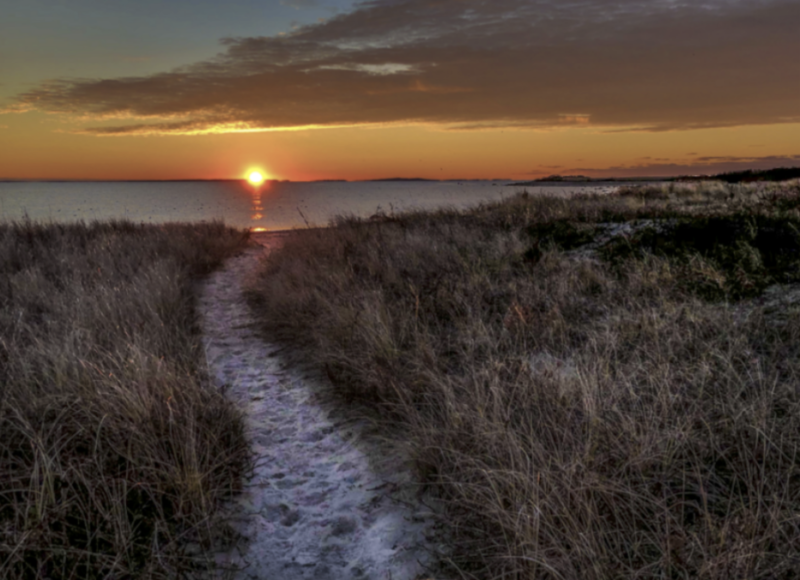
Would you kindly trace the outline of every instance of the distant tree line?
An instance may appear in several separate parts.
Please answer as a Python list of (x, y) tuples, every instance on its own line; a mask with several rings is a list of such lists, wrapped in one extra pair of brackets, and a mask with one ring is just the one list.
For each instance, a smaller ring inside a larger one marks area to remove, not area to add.
[(800, 178), (800, 167), (783, 167), (765, 170), (747, 170), (743, 171), (720, 173), (711, 177), (715, 179), (730, 183), (742, 182), (765, 181), (783, 181), (796, 178)]

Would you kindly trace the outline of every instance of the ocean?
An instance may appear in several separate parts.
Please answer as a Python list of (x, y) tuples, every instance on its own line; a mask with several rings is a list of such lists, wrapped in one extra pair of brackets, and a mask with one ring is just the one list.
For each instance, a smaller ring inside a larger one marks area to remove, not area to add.
[(20, 221), (27, 217), (36, 221), (66, 222), (103, 220), (121, 218), (136, 222), (152, 223), (223, 220), (229, 225), (260, 231), (270, 231), (312, 226), (326, 226), (337, 215), (368, 217), (377, 213), (389, 214), (410, 209), (431, 209), (443, 207), (464, 208), (513, 196), (524, 189), (534, 195), (568, 196), (582, 190), (611, 191), (616, 184), (550, 184), (531, 187), (508, 186), (506, 181), (443, 181), (307, 182), (267, 182), (258, 187), (242, 181), (185, 181), (181, 182), (0, 182), (0, 221)]

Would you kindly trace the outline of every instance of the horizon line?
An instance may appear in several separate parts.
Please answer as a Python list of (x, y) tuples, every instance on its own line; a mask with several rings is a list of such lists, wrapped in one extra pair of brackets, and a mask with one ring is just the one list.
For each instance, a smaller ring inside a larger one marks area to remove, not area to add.
[[(0, 177), (0, 183), (127, 183), (200, 182), (241, 182), (248, 183), (247, 178), (185, 178), (163, 179), (108, 179), (86, 178), (6, 178)], [(265, 179), (263, 183), (323, 183), (327, 182), (352, 183), (379, 182), (448, 182), (487, 181), (527, 182), (538, 181), (544, 182), (549, 181), (547, 178), (517, 179), (506, 177), (484, 178), (458, 178), (442, 179), (413, 177), (409, 178), (401, 177), (390, 177), (388, 178), (350, 179), (341, 179), (337, 178), (305, 180), (277, 179)], [(637, 180), (648, 181), (674, 179), (680, 177), (711, 177), (708, 175), (683, 175), (679, 176), (644, 176), (622, 177), (586, 177), (585, 181), (632, 181)]]

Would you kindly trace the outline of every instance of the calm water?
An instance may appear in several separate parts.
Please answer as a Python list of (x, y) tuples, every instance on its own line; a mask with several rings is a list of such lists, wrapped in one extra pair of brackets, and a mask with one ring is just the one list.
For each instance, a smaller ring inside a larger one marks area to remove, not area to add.
[[(66, 222), (81, 220), (88, 221), (122, 217), (137, 222), (196, 221), (222, 219), (228, 224), (239, 227), (268, 230), (277, 230), (314, 225), (325, 226), (335, 215), (353, 215), (367, 217), (381, 211), (388, 213), (412, 208), (431, 209), (445, 206), (463, 208), (512, 196), (524, 188), (504, 186), (506, 182), (472, 181), (448, 182), (266, 183), (258, 188), (243, 182), (0, 182), (0, 221), (20, 220), (26, 215), (35, 220)], [(605, 184), (588, 186), (570, 185), (553, 185), (525, 188), (528, 192), (566, 195), (589, 188), (608, 192), (612, 187)]]

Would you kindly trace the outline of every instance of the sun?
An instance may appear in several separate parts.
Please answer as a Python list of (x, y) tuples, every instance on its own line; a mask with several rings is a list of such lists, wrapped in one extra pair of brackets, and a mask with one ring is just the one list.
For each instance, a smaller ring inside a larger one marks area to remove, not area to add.
[(256, 171), (252, 171), (248, 177), (249, 182), (254, 185), (259, 185), (263, 183), (265, 178), (260, 172)]

